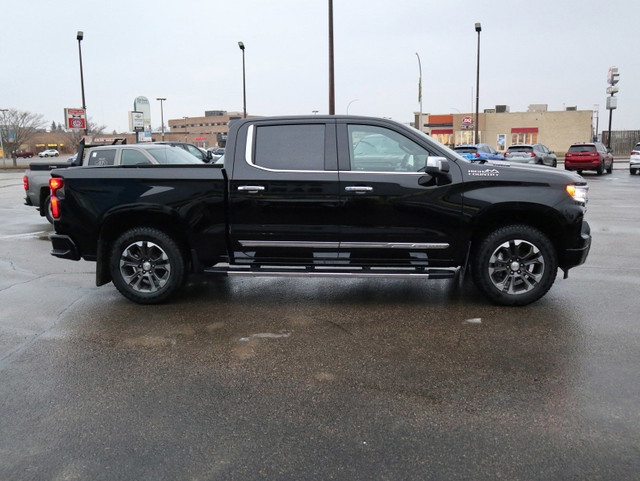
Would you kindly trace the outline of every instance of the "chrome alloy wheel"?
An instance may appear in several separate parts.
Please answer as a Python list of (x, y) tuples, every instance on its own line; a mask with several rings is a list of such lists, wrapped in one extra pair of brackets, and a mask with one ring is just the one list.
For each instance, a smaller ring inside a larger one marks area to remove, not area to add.
[(131, 244), (123, 250), (119, 261), (120, 272), (125, 282), (134, 290), (138, 292), (149, 293), (157, 292), (160, 289), (165, 286), (170, 277), (171, 269), (168, 256), (162, 248), (153, 242), (147, 241), (138, 241)]
[(543, 277), (545, 266), (544, 258), (538, 248), (530, 242), (520, 239), (513, 239), (498, 246), (492, 254), (489, 260), (488, 271), (491, 282), (499, 290), (505, 293), (518, 295), (529, 292), (536, 287)]

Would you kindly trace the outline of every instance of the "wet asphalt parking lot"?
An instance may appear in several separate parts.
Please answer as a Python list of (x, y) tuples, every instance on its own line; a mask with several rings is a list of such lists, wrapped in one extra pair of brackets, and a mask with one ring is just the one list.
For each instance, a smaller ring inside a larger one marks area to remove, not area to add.
[(469, 282), (459, 287), (453, 280), (207, 279), (196, 281), (169, 304), (139, 307), (119, 295), (113, 285), (94, 287), (94, 263), (60, 260), (49, 255), (48, 224), (34, 209), (23, 205), (22, 173), (14, 170), (0, 174), (0, 480), (317, 479), (511, 479), (640, 479), (640, 176), (630, 176), (627, 167), (601, 177), (585, 173), (591, 189), (588, 216), (594, 244), (586, 264), (571, 271), (568, 281), (559, 276), (550, 292), (535, 304), (517, 309), (490, 305)]

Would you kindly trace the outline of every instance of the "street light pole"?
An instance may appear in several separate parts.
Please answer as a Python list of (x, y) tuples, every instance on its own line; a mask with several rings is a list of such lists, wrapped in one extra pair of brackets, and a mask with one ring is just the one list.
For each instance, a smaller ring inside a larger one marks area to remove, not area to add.
[(84, 86), (83, 73), (83, 68), (81, 48), (81, 42), (83, 39), (83, 31), (78, 31), (77, 36), (79, 52), (80, 73), (81, 81), (82, 107), (85, 112), (85, 136), (88, 135), (88, 118), (86, 114), (86, 107)]
[(349, 113), (349, 108), (351, 104), (357, 101), (359, 101), (359, 99), (354, 99), (350, 101), (347, 105), (346, 111), (346, 115), (350, 114)]
[(246, 87), (245, 64), (245, 46), (243, 42), (239, 40), (238, 45), (242, 52), (242, 57), (243, 79), (243, 118), (247, 118), (246, 99)]
[(160, 101), (161, 107), (161, 129), (162, 141), (166, 140), (165, 139), (164, 123), (163, 116), (163, 101), (166, 101), (166, 98), (157, 98), (156, 100)]
[(478, 144), (480, 141), (478, 135), (479, 113), (479, 82), (480, 60), (480, 41), (481, 23), (475, 23), (475, 29), (478, 34), (477, 47), (477, 66), (476, 97), (475, 120), (475, 126), (474, 143)]
[(329, 92), (329, 115), (335, 115), (335, 92), (334, 69), (334, 53), (333, 30), (333, 0), (328, 0), (329, 22)]
[(421, 81), (422, 77), (421, 60), (419, 55), (416, 51), (417, 60), (418, 58), (419, 68), (419, 102), (420, 106), (419, 119), (419, 126), (417, 130), (422, 131), (423, 126), (422, 115), (423, 110), (422, 101), (422, 88)]
[(9, 109), (0, 109), (0, 112), (2, 112), (2, 125), (0, 128), (0, 150), (2, 151), (3, 169), (6, 169), (6, 156), (4, 150), (3, 139), (5, 123), (5, 112), (9, 111), (7, 110)]

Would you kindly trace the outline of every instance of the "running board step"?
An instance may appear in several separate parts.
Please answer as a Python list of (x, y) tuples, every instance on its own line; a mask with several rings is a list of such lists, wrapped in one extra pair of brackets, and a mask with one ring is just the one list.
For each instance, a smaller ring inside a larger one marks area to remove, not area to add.
[(431, 279), (446, 279), (455, 277), (459, 268), (433, 268), (429, 269), (421, 268), (416, 269), (408, 268), (357, 268), (323, 267), (319, 268), (266, 266), (260, 267), (233, 266), (219, 267), (215, 266), (205, 270), (205, 273), (233, 277), (321, 277), (342, 278), (347, 277), (370, 278)]

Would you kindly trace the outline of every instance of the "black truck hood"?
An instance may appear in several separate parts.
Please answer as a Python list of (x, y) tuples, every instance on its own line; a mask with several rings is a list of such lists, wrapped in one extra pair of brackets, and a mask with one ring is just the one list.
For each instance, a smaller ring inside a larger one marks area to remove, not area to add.
[(535, 164), (512, 163), (507, 161), (488, 161), (484, 163), (476, 163), (468, 164), (467, 172), (471, 177), (478, 176), (484, 177), (490, 176), (477, 171), (490, 171), (496, 177), (505, 177), (510, 179), (525, 180), (528, 178), (534, 181), (545, 181), (551, 183), (586, 183), (586, 180), (576, 172), (563, 170), (557, 168)]

